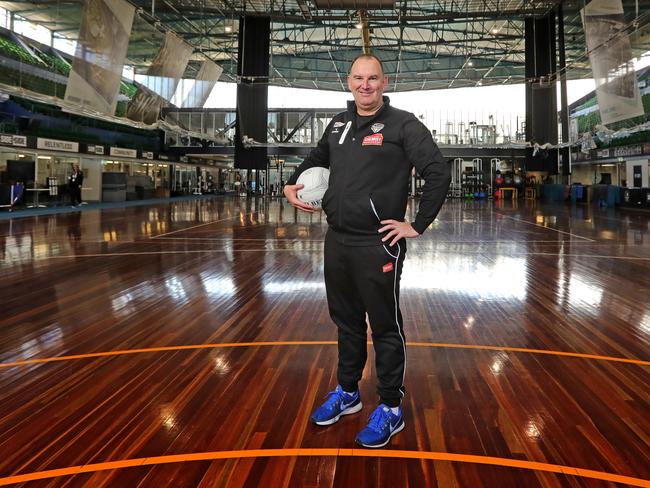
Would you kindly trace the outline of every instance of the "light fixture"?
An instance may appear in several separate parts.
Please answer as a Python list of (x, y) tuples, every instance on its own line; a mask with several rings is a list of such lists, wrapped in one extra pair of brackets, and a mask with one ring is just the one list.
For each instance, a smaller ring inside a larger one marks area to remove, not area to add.
[(472, 65), (473, 67), (473, 63), (470, 59), (467, 63), (467, 65), (471, 67)]
[(363, 25), (361, 22), (355, 24), (355, 28), (361, 30), (359, 29), (363, 29), (364, 26)]
[(228, 25), (224, 27), (226, 28), (224, 29), (226, 33), (231, 33), (233, 30), (232, 26)]
[(39, 159), (46, 160), (50, 160), (52, 159), (51, 156), (40, 156), (40, 155), (36, 158)]
[(499, 33), (499, 29), (495, 27), (491, 29), (491, 33), (493, 34), (497, 34)]

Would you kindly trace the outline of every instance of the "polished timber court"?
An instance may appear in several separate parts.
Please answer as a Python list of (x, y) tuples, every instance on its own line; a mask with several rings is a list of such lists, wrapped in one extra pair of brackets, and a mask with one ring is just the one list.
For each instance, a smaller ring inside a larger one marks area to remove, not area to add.
[(592, 208), (533, 204), (448, 202), (428, 233), (410, 241), (401, 284), (408, 357), (404, 409), (406, 428), (383, 450), (358, 449), (353, 440), (376, 404), (374, 358), (371, 352), (361, 386), (364, 410), (324, 429), (310, 424), (309, 415), (336, 383), (336, 331), (328, 316), (322, 273), (324, 216), (300, 214), (279, 199), (220, 198), (0, 221), (0, 485), (89, 487), (571, 487), (650, 486), (650, 214)]

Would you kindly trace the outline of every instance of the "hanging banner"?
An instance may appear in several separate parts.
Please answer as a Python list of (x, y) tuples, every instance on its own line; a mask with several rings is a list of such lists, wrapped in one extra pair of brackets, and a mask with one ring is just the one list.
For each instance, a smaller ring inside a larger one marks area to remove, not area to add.
[(179, 37), (167, 31), (163, 45), (144, 76), (136, 75), (136, 79), (140, 84), (137, 92), (129, 104), (126, 117), (133, 120), (151, 124), (155, 123), (158, 119), (159, 114), (165, 100), (170, 101), (176, 90), (179, 81), (183, 75), (192, 52), (193, 48)]
[(606, 125), (615, 122), (642, 115), (644, 111), (636, 77), (629, 37), (624, 30), (627, 26), (621, 0), (592, 0), (581, 12), (589, 56), (596, 85), (596, 92), (602, 123)]
[(211, 92), (224, 69), (210, 60), (206, 60), (202, 64), (201, 68), (195, 80), (182, 80), (193, 82), (192, 87), (184, 98), (181, 104), (181, 108), (202, 108), (207, 100)]
[(76, 50), (65, 94), (65, 101), (109, 115), (114, 115), (119, 91), (123, 68), (135, 11), (135, 7), (124, 0), (87, 0), (84, 7)]

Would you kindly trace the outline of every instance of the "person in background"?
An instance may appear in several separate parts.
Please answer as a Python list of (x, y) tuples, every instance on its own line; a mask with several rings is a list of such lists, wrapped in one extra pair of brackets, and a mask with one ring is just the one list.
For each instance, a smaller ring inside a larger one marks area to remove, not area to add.
[(82, 204), (81, 190), (84, 176), (82, 172), (77, 164), (72, 164), (72, 172), (68, 179), (69, 186), (72, 202), (72, 206), (75, 207)]

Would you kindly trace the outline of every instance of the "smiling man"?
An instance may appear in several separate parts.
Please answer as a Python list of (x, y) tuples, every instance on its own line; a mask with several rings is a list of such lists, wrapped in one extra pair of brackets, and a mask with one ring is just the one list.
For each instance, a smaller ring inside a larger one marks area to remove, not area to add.
[[(392, 107), (383, 93), (388, 84), (381, 62), (375, 55), (362, 54), (353, 61), (347, 85), (355, 100), (348, 103), (348, 109), (333, 118), (318, 144), (290, 178), (283, 191), (290, 204), (303, 211), (313, 212), (314, 208), (298, 199), (297, 192), (303, 186), (295, 184), (298, 176), (309, 167), (320, 166), (330, 168), (329, 186), (322, 203), (329, 227), (325, 240), (324, 273), (330, 315), (338, 330), (338, 384), (323, 404), (312, 413), (311, 421), (320, 426), (335, 424), (342, 416), (360, 412), (362, 405), (358, 386), (367, 358), (367, 334), (366, 313), (371, 327), (378, 383), (379, 404), (371, 415), (368, 425), (356, 436), (356, 442), (365, 447), (383, 447), (405, 426), (401, 403), (405, 393), (406, 347), (399, 302), (400, 280), (406, 249), (406, 239), (418, 237), (434, 220), (444, 201), (450, 181), (450, 169), (425, 126), (412, 114)], [(409, 180), (413, 166), (425, 181), (414, 222), (405, 222)]]

